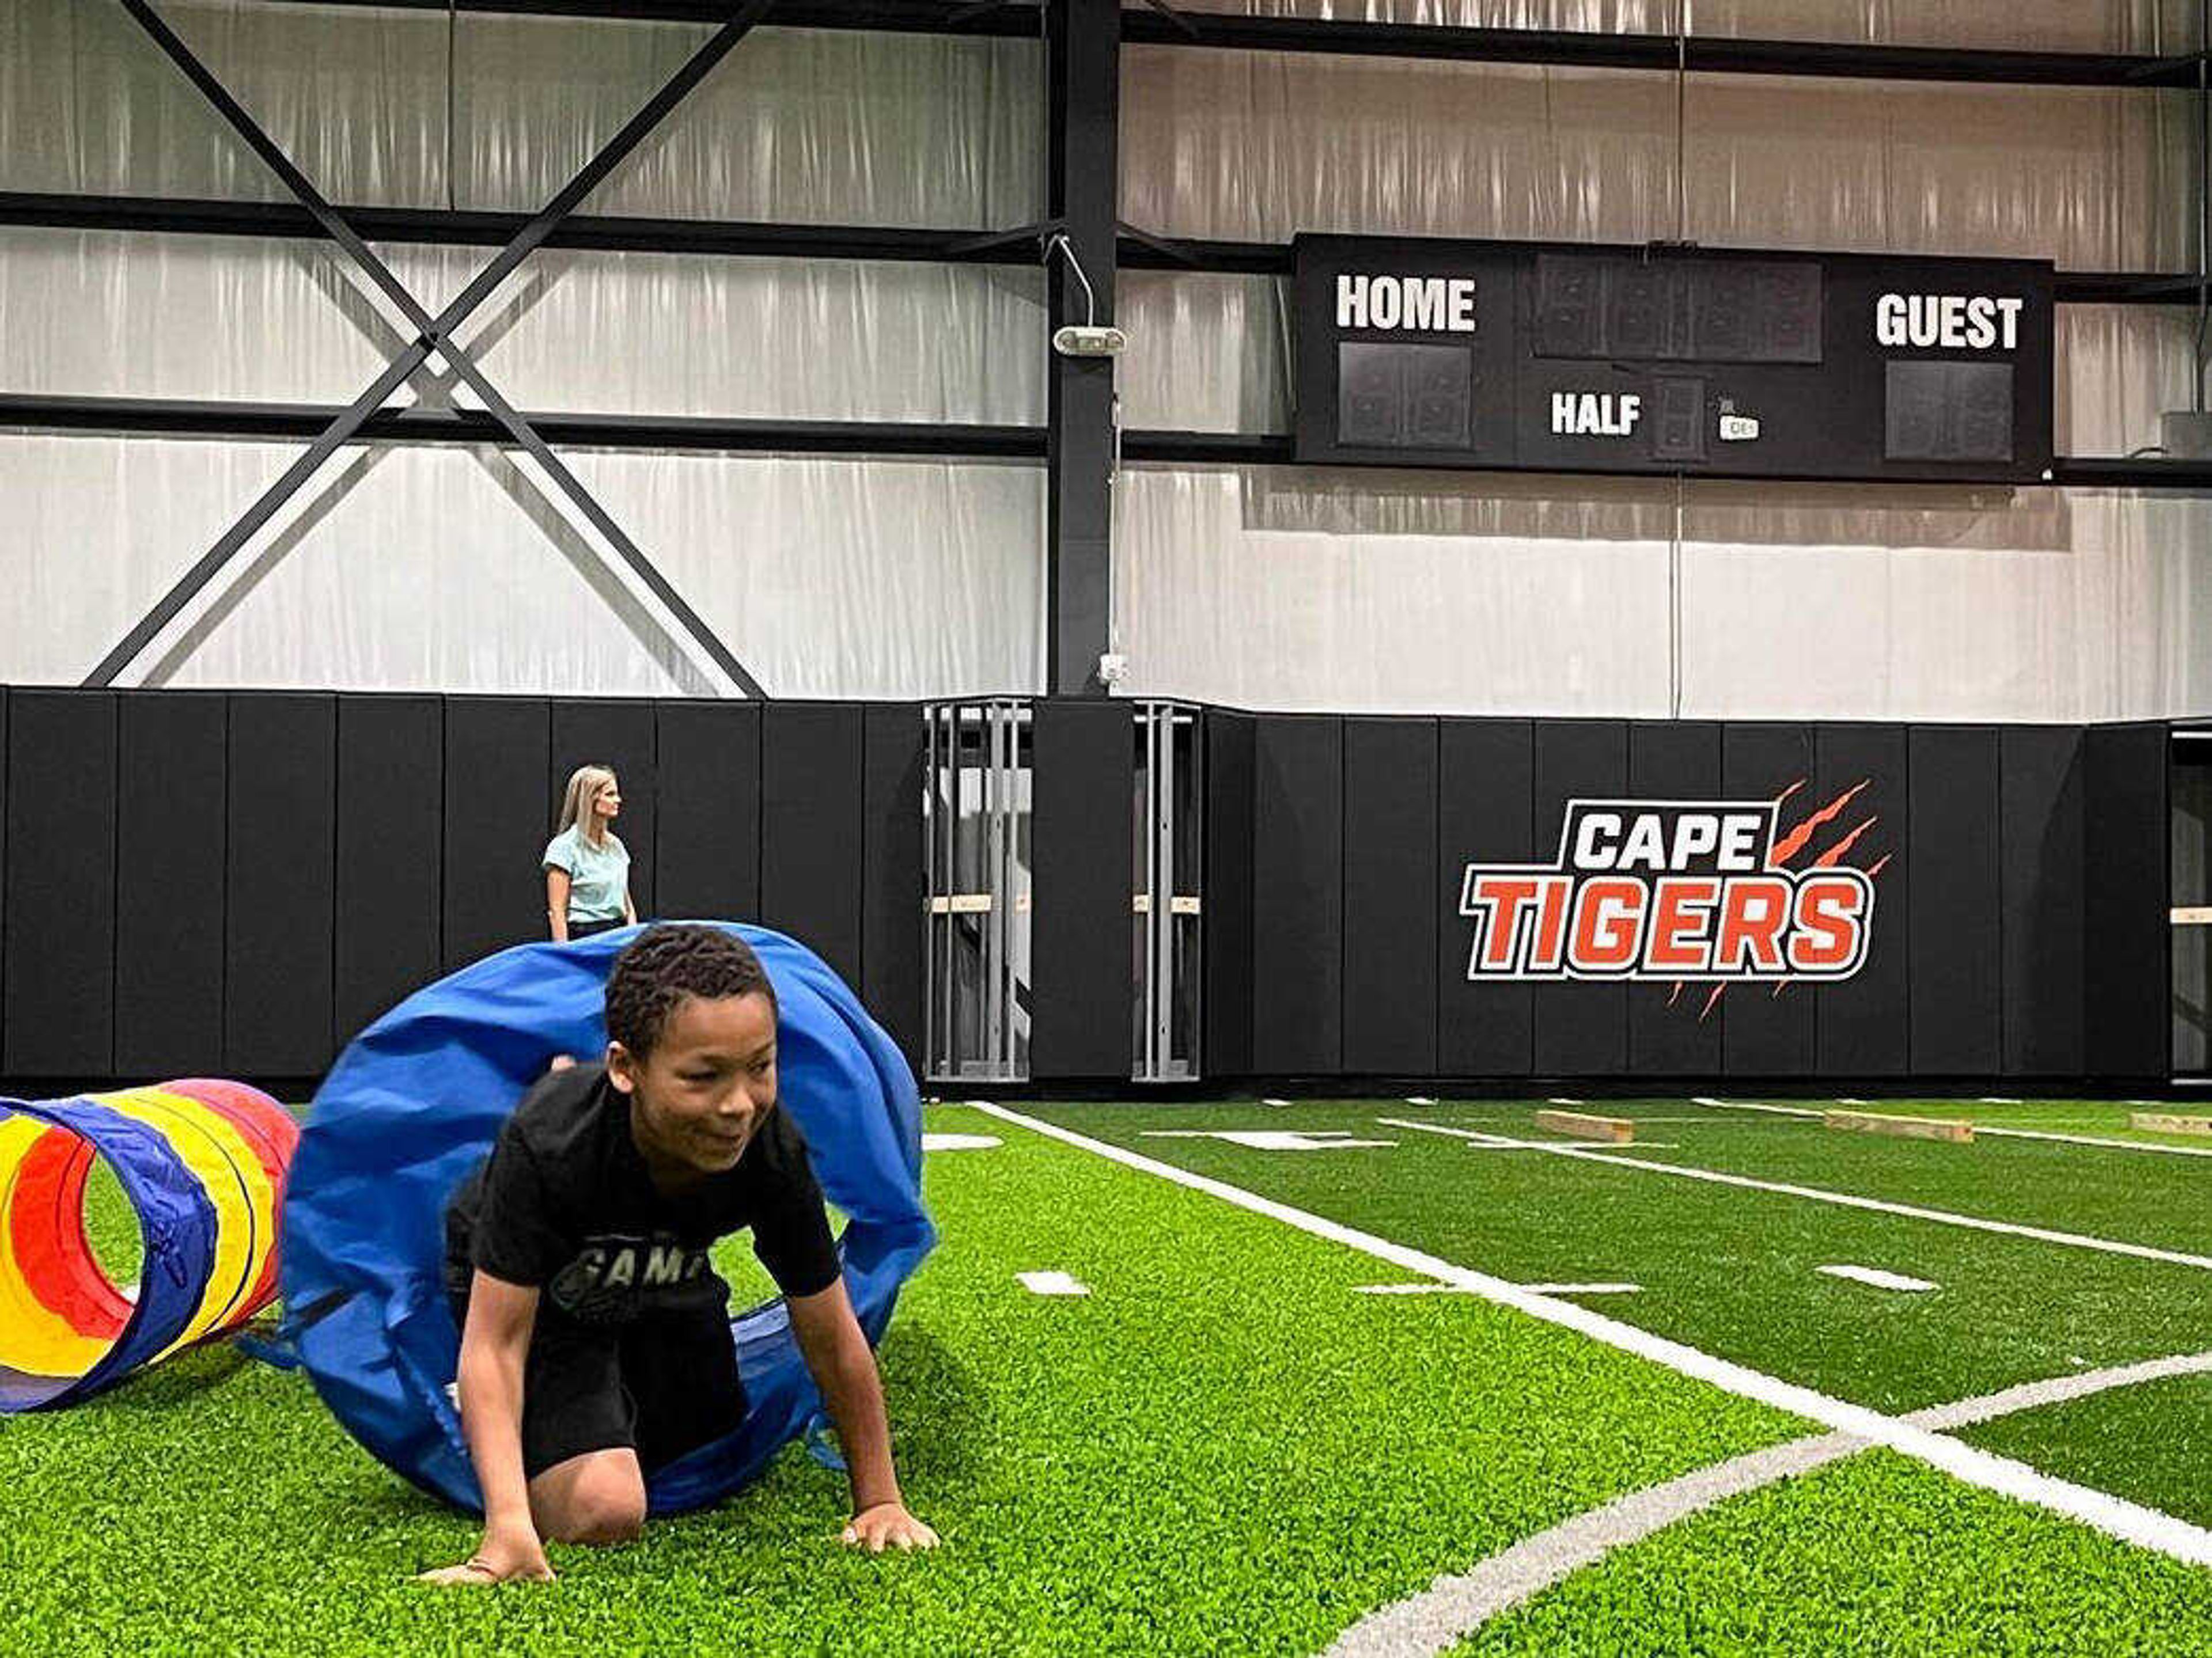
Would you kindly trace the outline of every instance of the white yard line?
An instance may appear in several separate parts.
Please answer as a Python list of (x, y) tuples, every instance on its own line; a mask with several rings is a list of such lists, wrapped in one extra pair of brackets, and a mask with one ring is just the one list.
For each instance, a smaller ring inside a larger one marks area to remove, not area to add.
[(1983, 1489), (2034, 1503), (2120, 1539), (2192, 1564), (2212, 1565), (2212, 1533), (2139, 1504), (2050, 1475), (1896, 1418), (1751, 1369), (1632, 1326), (1568, 1300), (1545, 1295), (1192, 1171), (1000, 1106), (982, 1108), (990, 1115), (1383, 1260), (1412, 1273), (1466, 1286), (1484, 1298), (1746, 1398), (1899, 1452)]
[[(1607, 1283), (1562, 1283), (1529, 1284), (1518, 1286), (1529, 1292), (1544, 1295), (1628, 1294), (1640, 1292), (1640, 1286), (1632, 1283), (1610, 1282)], [(1355, 1286), (1356, 1293), (1375, 1295), (1475, 1294), (1467, 1286), (1455, 1284), (1432, 1282), (1375, 1284)]]
[[(1611, 1552), (1726, 1499), (1802, 1474), (1865, 1448), (1867, 1442), (1844, 1432), (1811, 1436), (1740, 1456), (1632, 1493), (1573, 1517), (1484, 1560), (1466, 1574), (1438, 1577), (1429, 1588), (1358, 1620), (1328, 1649), (1329, 1658), (1410, 1658), (1448, 1649), (1490, 1619)], [(1923, 1429), (1952, 1429), (2142, 1382), (2212, 1370), (2212, 1353), (2197, 1353), (2057, 1378), (1911, 1412), (1902, 1419)]]
[(1382, 1118), (1378, 1121), (1396, 1127), (1463, 1139), (1476, 1143), (1502, 1143), (1609, 1165), (1685, 1179), (1782, 1195), (2099, 1252), (2212, 1271), (2212, 1258), (2123, 1242), (2006, 1222), (1784, 1182), (1769, 1181), (1688, 1165), (1670, 1164), (1612, 1153), (1432, 1125)]

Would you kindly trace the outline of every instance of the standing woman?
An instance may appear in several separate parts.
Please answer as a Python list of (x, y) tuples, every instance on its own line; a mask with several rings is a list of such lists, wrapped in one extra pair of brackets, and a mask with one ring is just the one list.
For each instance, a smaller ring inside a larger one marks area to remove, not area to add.
[(607, 767), (586, 764), (575, 769), (567, 784), (556, 831), (541, 859), (547, 890), (547, 914), (552, 939), (563, 942), (586, 938), (636, 920), (629, 890), (629, 854), (611, 825), (620, 812), (621, 800), (615, 773)]

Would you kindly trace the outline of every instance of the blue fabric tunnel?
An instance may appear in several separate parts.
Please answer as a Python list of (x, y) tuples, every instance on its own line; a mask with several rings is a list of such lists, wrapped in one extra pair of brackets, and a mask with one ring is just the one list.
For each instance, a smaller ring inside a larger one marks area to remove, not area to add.
[[(416, 1485), (465, 1508), (481, 1508), (480, 1492), (447, 1388), (456, 1374), (459, 1334), (441, 1287), (442, 1215), (449, 1193), (489, 1147), (501, 1123), (555, 1054), (593, 1056), (604, 1049), (603, 989), (615, 957), (639, 930), (632, 926), (575, 944), (520, 945), (483, 960), (407, 998), (349, 1045), (319, 1092), (292, 1167), (283, 1220), (281, 1283), (300, 1361), (342, 1424), (376, 1457)], [(778, 993), (780, 1097), (803, 1133), (824, 1194), (849, 1220), (840, 1241), (847, 1288), (868, 1339), (879, 1342), (901, 1287), (936, 1240), (921, 1196), (920, 1105), (910, 1067), (846, 984), (808, 949), (773, 931), (716, 921), (754, 947)], [(651, 1512), (674, 1513), (716, 1502), (757, 1476), (781, 1447), (802, 1433), (821, 1406), (779, 1299), (732, 1320), (749, 1412), (736, 1431), (654, 1473), (647, 1482)]]

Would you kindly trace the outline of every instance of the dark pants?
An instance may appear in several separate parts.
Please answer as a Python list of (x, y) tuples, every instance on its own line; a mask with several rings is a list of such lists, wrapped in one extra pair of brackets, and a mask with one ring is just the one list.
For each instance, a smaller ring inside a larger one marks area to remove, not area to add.
[(568, 925), (568, 936), (571, 942), (579, 941), (629, 924), (619, 918), (602, 920), (580, 921), (571, 920)]

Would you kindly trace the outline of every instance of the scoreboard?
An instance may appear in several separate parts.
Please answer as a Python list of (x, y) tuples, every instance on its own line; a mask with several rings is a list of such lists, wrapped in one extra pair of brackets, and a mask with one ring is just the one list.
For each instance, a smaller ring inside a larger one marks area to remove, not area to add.
[(2048, 262), (1863, 255), (1721, 252), (1672, 245), (1627, 250), (1487, 241), (1301, 235), (1296, 239), (1296, 459), (1310, 463), (1822, 479), (2029, 483), (2047, 479), (2052, 459), (2053, 268)]

